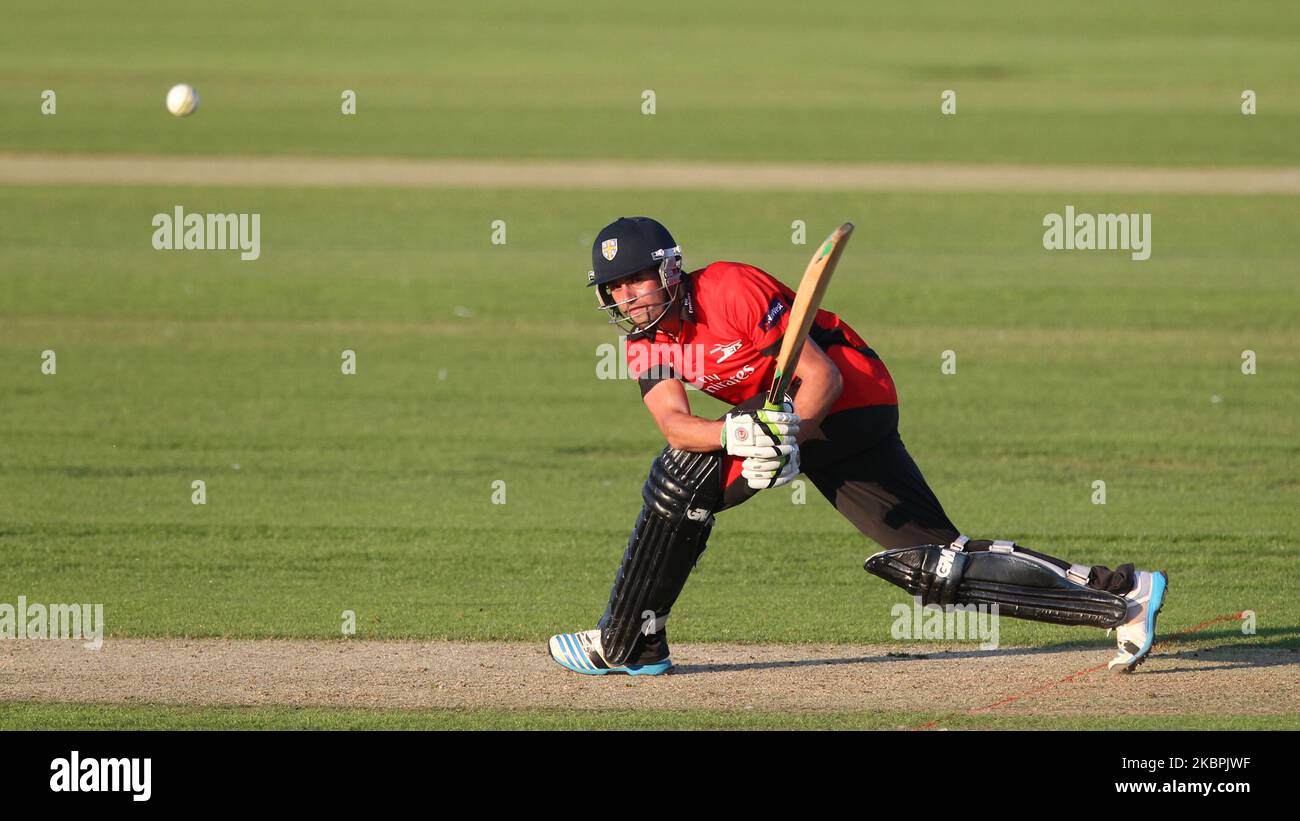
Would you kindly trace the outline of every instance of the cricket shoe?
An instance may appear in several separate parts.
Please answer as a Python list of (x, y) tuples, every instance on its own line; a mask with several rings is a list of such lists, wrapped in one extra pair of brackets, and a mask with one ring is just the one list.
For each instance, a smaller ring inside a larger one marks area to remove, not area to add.
[(1168, 586), (1168, 577), (1164, 571), (1151, 572), (1139, 570), (1133, 590), (1125, 596), (1127, 603), (1127, 621), (1116, 629), (1118, 652), (1108, 665), (1110, 671), (1118, 673), (1129, 673), (1146, 660), (1150, 653), (1155, 635), (1156, 620), (1163, 606)]
[(549, 652), (553, 660), (569, 670), (586, 675), (624, 674), (633, 675), (658, 675), (670, 672), (673, 668), (673, 663), (665, 653), (662, 658), (641, 658), (635, 664), (611, 665), (605, 660), (601, 646), (601, 632), (598, 628), (581, 632), (558, 634), (549, 639)]

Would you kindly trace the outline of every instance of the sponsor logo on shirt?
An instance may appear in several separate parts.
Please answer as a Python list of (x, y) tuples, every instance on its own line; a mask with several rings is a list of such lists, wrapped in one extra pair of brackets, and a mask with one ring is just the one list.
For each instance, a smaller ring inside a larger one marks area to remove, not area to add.
[(719, 375), (705, 374), (693, 383), (699, 390), (712, 394), (725, 388), (742, 383), (757, 371), (753, 366), (747, 365), (736, 372), (732, 377), (724, 379)]
[(743, 341), (739, 339), (729, 343), (715, 345), (710, 352), (712, 354), (721, 354), (716, 361), (720, 364), (739, 350), (743, 345)]
[(787, 307), (781, 296), (774, 296), (769, 303), (767, 311), (759, 326), (762, 331), (767, 331), (775, 326), (779, 318), (785, 311)]

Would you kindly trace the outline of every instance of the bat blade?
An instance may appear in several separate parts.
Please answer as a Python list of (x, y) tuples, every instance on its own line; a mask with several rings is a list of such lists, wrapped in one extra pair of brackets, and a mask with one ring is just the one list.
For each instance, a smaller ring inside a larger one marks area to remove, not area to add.
[(776, 368), (767, 399), (768, 407), (777, 407), (789, 387), (803, 347), (837, 263), (854, 228), (852, 222), (846, 222), (834, 231), (822, 244), (810, 262), (798, 287), (776, 363)]

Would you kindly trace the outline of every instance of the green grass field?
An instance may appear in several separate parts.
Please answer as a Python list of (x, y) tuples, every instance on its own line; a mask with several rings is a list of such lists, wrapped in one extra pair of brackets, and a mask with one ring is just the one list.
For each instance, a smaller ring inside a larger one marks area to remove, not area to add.
[[(639, 7), (489, 2), (460, 7), (414, 2), (279, 4), (139, 1), (127, 10), (47, 0), (9, 3), (0, 48), (0, 109), (36, 113), (41, 89), (56, 89), (62, 106), (56, 118), (5, 116), (0, 150), (159, 153), (407, 155), (474, 157), (655, 157), (808, 161), (919, 160), (1129, 163), (1167, 165), (1300, 164), (1300, 77), (1294, 59), (1300, 9), (1282, 0), (1230, 6), (1206, 0), (1136, 4), (1113, 1), (1026, 10), (1014, 0), (987, 3), (921, 2), (890, 10), (848, 2), (796, 5), (770, 1), (747, 4), (741, 19), (729, 3), (658, 2), (653, 24)], [(160, 104), (168, 86), (181, 80), (200, 88), (205, 116), (176, 129)], [(359, 117), (344, 120), (337, 115), (343, 89), (357, 91)], [(958, 117), (936, 117), (944, 89), (958, 93)], [(1239, 115), (1244, 89), (1259, 94), (1259, 118)], [(656, 93), (656, 115), (640, 115), (644, 90)]]
[[(54, 729), (171, 730), (337, 730), (360, 729), (411, 730), (668, 730), (911, 730), (944, 716), (940, 713), (874, 712), (782, 713), (762, 711), (580, 710), (383, 710), (307, 708), (253, 708), (107, 707), (100, 705), (0, 705), (0, 730)], [(1007, 717), (980, 715), (947, 719), (946, 729), (1067, 730), (1156, 730), (1169, 728), (1168, 717), (1112, 716), (1035, 716)], [(1205, 714), (1180, 717), (1179, 729), (1216, 730), (1300, 730), (1300, 718), (1290, 716), (1228, 716)]]
[[(338, 637), (342, 610), (358, 613), (358, 638), (530, 640), (594, 624), (640, 502), (639, 487), (662, 442), (632, 383), (596, 379), (597, 346), (616, 340), (584, 286), (592, 236), (618, 214), (652, 213), (670, 225), (694, 268), (716, 259), (746, 260), (794, 285), (812, 249), (790, 243), (791, 221), (805, 220), (813, 240), (846, 218), (860, 227), (826, 299), (886, 360), (901, 390), (902, 436), (957, 525), (975, 536), (1008, 539), (1079, 562), (1167, 568), (1174, 583), (1162, 633), (1249, 608), (1259, 615), (1255, 637), (1224, 626), (1201, 637), (1300, 648), (1296, 545), (1300, 449), (1300, 237), (1295, 196), (807, 193), (5, 186), (0, 197), (0, 601), (104, 602), (108, 636)], [(1300, 16), (1291, 4), (1110, 4), (1028, 14), (1010, 4), (912, 4), (905, 13), (760, 5), (736, 37), (720, 11), (698, 3), (662, 12), (678, 36), (626, 50), (631, 10), (545, 12), (526, 4), (434, 14), (418, 4), (314, 4), (311, 12), (252, 4), (93, 10), (65, 3), (16, 4), (0, 35), (0, 152), (1073, 163), (1179, 166), (1300, 166), (1300, 76), (1293, 57)], [(721, 516), (705, 556), (673, 614), (674, 641), (886, 643), (898, 590), (861, 571), (871, 546), (809, 486), (806, 505), (777, 489)], [(431, 713), (0, 705), (0, 727), (900, 727), (924, 723), (926, 714)], [(1153, 256), (1043, 250), (1041, 218), (1070, 204), (1080, 211), (1152, 213)], [(179, 204), (190, 212), (260, 212), (263, 256), (152, 250), (150, 218)], [(1004, 644), (1049, 645), (1098, 640), (1094, 633), (1006, 619)], [(161, 107), (167, 86), (182, 79), (199, 87), (204, 108), (179, 122)], [(1207, 711), (1172, 727), (1276, 727), (1277, 721)], [(970, 719), (968, 726), (1101, 727), (1050, 718)], [(943, 88), (959, 90), (959, 116), (938, 115)], [(358, 117), (338, 114), (342, 88), (358, 89)], [(39, 116), (42, 88), (58, 90), (58, 115)], [(1258, 116), (1239, 114), (1242, 88), (1260, 93)], [(641, 90), (656, 89), (658, 114), (641, 116)], [(339, 373), (344, 349), (357, 352), (358, 374)], [(193, 480), (207, 482), (207, 505), (190, 504)], [(940, 374), (942, 351), (956, 351), (957, 374)], [(57, 352), (57, 375), (40, 372), (43, 350)], [(495, 219), (507, 221), (508, 243), (491, 244)], [(1242, 374), (1242, 351), (1256, 351), (1258, 373)], [(692, 393), (701, 416), (726, 408)], [(1106, 482), (1107, 504), (1091, 503), (1093, 481)], [(495, 481), (505, 481), (506, 504), (492, 503)]]
[[(583, 288), (584, 249), (575, 237), (595, 220), (604, 196), (497, 192), (447, 199), (435, 193), (238, 191), (25, 189), (7, 192), (0, 220), (11, 226), (3, 284), (11, 293), (3, 359), (7, 390), (3, 551), (7, 584), (61, 601), (106, 601), (115, 635), (337, 636), (342, 609), (363, 613), (361, 636), (535, 640), (596, 615), (639, 503), (639, 487), (660, 440), (633, 383), (596, 379), (597, 346), (614, 338)], [(1156, 214), (1155, 253), (1142, 264), (1118, 254), (1072, 255), (1035, 248), (1034, 221), (1061, 198), (963, 195), (937, 206), (929, 196), (754, 197), (753, 220), (713, 224), (725, 196), (613, 196), (650, 213), (670, 213), (682, 237), (708, 237), (693, 259), (744, 258), (790, 279), (806, 255), (772, 213), (782, 210), (822, 226), (847, 213), (864, 227), (829, 300), (885, 357), (901, 386), (904, 437), (959, 526), (1091, 562), (1167, 566), (1179, 583), (1170, 628), (1249, 608), (1270, 625), (1297, 624), (1294, 586), (1269, 584), (1296, 567), (1288, 532), (1295, 520), (1299, 335), (1291, 325), (1300, 264), (1288, 201), (1184, 198), (1132, 202)], [(690, 640), (877, 640), (888, 635), (887, 603), (900, 598), (859, 569), (868, 545), (813, 490), (805, 506), (778, 490), (725, 515), (675, 620), (675, 635)], [(194, 210), (217, 206), (262, 210), (265, 253), (254, 263), (231, 254), (154, 252), (140, 226), (174, 199)], [(1013, 621), (1016, 641), (1053, 641), (1078, 632)], [(392, 235), (371, 235), (376, 212), (410, 215)], [(512, 227), (506, 247), (490, 245), (488, 224), (502, 212)], [(907, 229), (942, 219), (945, 230), (928, 243)], [(1241, 350), (1257, 351), (1259, 374), (1240, 373)], [(58, 374), (40, 374), (40, 351), (56, 350)], [(208, 483), (208, 504), (190, 504), (192, 479)], [(358, 375), (341, 375), (342, 350), (357, 351)], [(957, 351), (957, 374), (940, 374), (940, 352)], [(1107, 505), (1091, 504), (1091, 482), (1107, 481)], [(492, 481), (506, 482), (506, 505), (492, 504)], [(520, 438), (540, 422), (547, 435), (536, 445)], [(1238, 561), (1238, 574), (1205, 572)]]

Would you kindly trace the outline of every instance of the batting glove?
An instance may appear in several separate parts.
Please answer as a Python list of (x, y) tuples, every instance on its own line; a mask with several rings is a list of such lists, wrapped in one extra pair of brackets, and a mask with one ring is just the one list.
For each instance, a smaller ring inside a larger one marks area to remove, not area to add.
[(776, 459), (789, 456), (796, 442), (799, 429), (800, 419), (793, 411), (793, 405), (787, 401), (777, 408), (733, 412), (726, 415), (722, 430), (721, 443), (729, 455), (747, 459), (752, 457)]
[(784, 445), (779, 448), (790, 451), (778, 457), (749, 457), (742, 464), (742, 475), (747, 481), (750, 487), (757, 490), (774, 488), (787, 484), (800, 474), (799, 450), (797, 445)]

